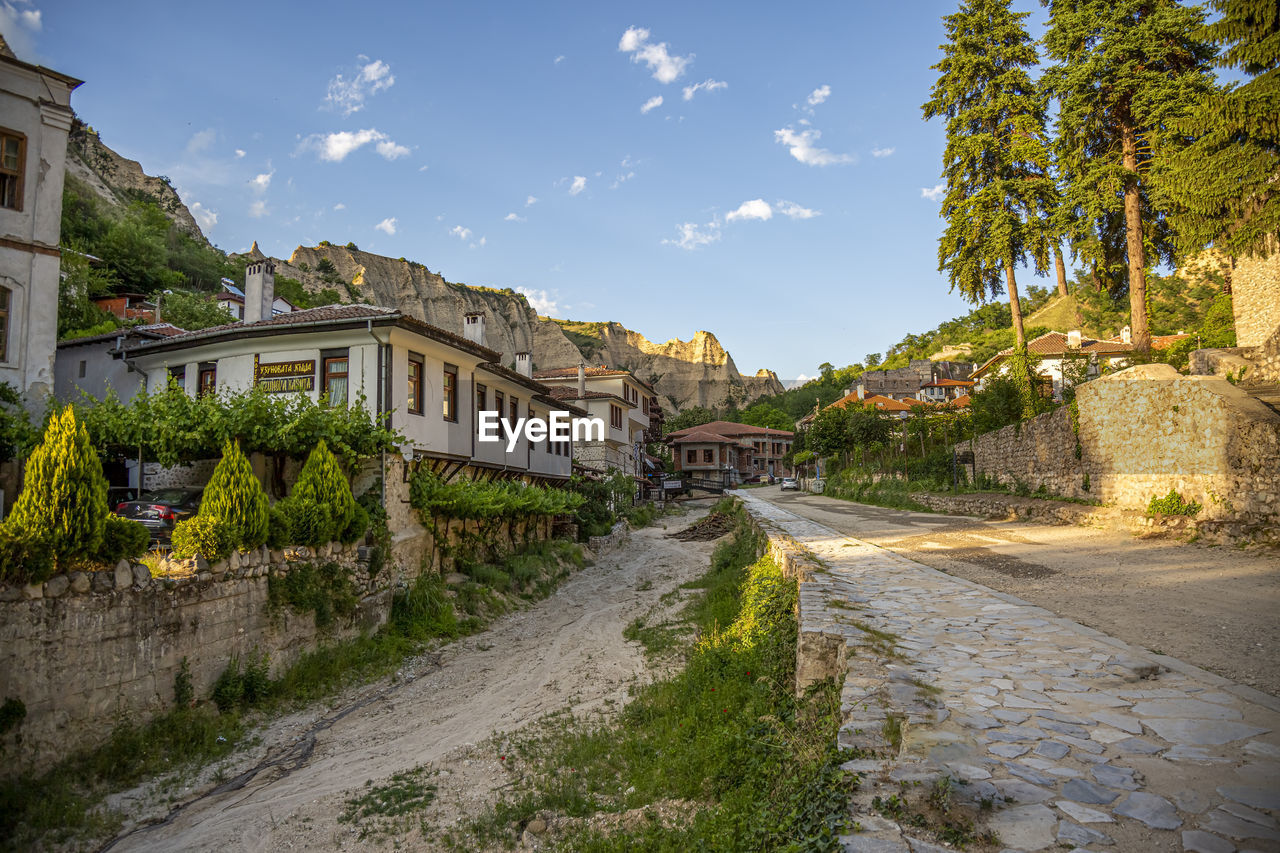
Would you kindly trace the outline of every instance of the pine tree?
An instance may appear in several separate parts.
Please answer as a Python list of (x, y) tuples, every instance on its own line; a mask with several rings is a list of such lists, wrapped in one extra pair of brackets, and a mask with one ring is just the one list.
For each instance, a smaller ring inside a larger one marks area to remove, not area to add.
[(269, 500), (261, 484), (253, 472), (249, 461), (236, 442), (228, 441), (223, 448), (223, 455), (206, 486), (200, 509), (200, 515), (220, 518), (227, 526), (234, 546), (246, 549), (258, 548), (266, 540), (269, 514)]
[(355, 513), (355, 501), (350, 485), (339, 464), (322, 439), (308, 457), (289, 499), (301, 502), (313, 502), (327, 510), (332, 520), (333, 528), (331, 538), (336, 539), (349, 525)]
[(1036, 46), (1022, 24), (1028, 13), (1011, 12), (1008, 0), (963, 0), (958, 12), (943, 18), (949, 42), (941, 47), (945, 56), (934, 68), (940, 72), (930, 100), (921, 107), (926, 119), (944, 115), (948, 122), (943, 174), (947, 190), (940, 215), (948, 222), (939, 244), (939, 269), (948, 273), (952, 288), (975, 304), (1008, 290), (1017, 347), (1025, 348), (1022, 314), (1014, 268), (1030, 259), (1038, 271), (1047, 271), (1050, 239), (1045, 217), (1056, 205), (1056, 189), (1052, 178), (1045, 134), (1046, 100), (1028, 73), (1037, 64)]
[[(1140, 349), (1150, 349), (1145, 272), (1149, 263), (1173, 261), (1170, 230), (1162, 209), (1153, 204), (1153, 159), (1180, 144), (1170, 125), (1191, 104), (1211, 91), (1214, 85), (1206, 67), (1214, 51), (1198, 34), (1204, 15), (1173, 0), (1046, 0), (1051, 12), (1044, 41), (1049, 57), (1057, 62), (1044, 76), (1048, 89), (1059, 102), (1057, 160), (1063, 172), (1065, 204), (1077, 226), (1072, 247), (1099, 277), (1116, 270), (1119, 252), (1125, 257), (1120, 287), (1128, 286), (1133, 342)], [(1124, 239), (1119, 241), (1118, 222), (1123, 218)]]
[(1280, 71), (1280, 7), (1272, 0), (1214, 0), (1213, 5), (1222, 18), (1206, 28), (1207, 39), (1225, 48), (1216, 64), (1242, 71), (1251, 78), (1235, 88), (1209, 94), (1177, 128), (1196, 140), (1187, 148), (1171, 151), (1161, 185), (1172, 210), (1169, 217), (1175, 228), (1177, 250), (1191, 254), (1211, 243), (1231, 255), (1266, 254), (1276, 249), (1271, 239), (1280, 232)]
[(97, 452), (91, 444), (85, 426), (77, 422), (73, 408), (69, 406), (50, 417), (41, 445), (32, 453), (26, 464), (23, 488), (5, 525), (10, 532), (23, 537), (41, 540), (57, 560), (94, 557), (102, 542), (108, 513), (107, 484)]

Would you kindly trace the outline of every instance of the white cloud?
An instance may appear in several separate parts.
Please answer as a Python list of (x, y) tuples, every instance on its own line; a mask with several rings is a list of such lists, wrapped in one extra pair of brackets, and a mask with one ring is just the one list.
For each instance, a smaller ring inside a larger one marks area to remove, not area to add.
[(822, 214), (818, 211), (805, 208), (793, 202), (782, 200), (778, 200), (776, 207), (777, 212), (790, 218), (795, 219), (811, 219)]
[(530, 207), (537, 203), (538, 199), (533, 195), (529, 195), (526, 200), (525, 207)]
[(259, 174), (248, 182), (255, 193), (263, 193), (268, 189), (275, 170), (273, 169), (266, 173)]
[(677, 226), (679, 237), (675, 239), (663, 239), (662, 244), (674, 245), (686, 250), (691, 251), (719, 240), (721, 235), (718, 223), (713, 222), (703, 226), (699, 226), (693, 223), (683, 223)]
[(739, 220), (756, 220), (767, 221), (772, 217), (773, 211), (770, 205), (761, 198), (743, 202), (737, 209), (728, 213), (725, 217), (725, 222), (731, 222)]
[(448, 233), (453, 236), (456, 236), (460, 239), (464, 240), (469, 240), (472, 234), (470, 229), (459, 225), (452, 228)]
[(849, 154), (836, 154), (826, 149), (817, 147), (813, 144), (820, 138), (821, 134), (817, 129), (810, 129), (798, 132), (789, 127), (775, 131), (775, 140), (787, 146), (792, 156), (804, 165), (819, 166), (853, 163), (855, 159)]
[(683, 100), (688, 101), (692, 100), (698, 91), (702, 90), (707, 92), (711, 92), (718, 89), (727, 88), (727, 82), (714, 80), (709, 77), (707, 80), (693, 85), (684, 87), (683, 92)]
[[(389, 65), (380, 60), (373, 60), (358, 67), (353, 76), (349, 78), (340, 73), (330, 81), (325, 101), (328, 108), (342, 113), (344, 117), (364, 108), (366, 98), (380, 91), (390, 88), (396, 82)], [(360, 59), (367, 60), (367, 56)]]
[(504, 217), (504, 221), (511, 222), (525, 222), (527, 218), (522, 217), (515, 213), (511, 212)]
[(575, 176), (570, 187), (569, 192), (570, 196), (575, 196), (581, 193), (585, 188), (587, 179), (583, 176)]
[(217, 212), (206, 208), (202, 203), (197, 201), (190, 205), (189, 210), (202, 230), (207, 232), (217, 224), (218, 218)]
[(340, 211), (346, 209), (346, 205), (343, 203), (338, 203), (333, 206), (333, 211)]
[(563, 55), (559, 55), (553, 60), (553, 64), (557, 65), (564, 61), (566, 57)]
[(193, 154), (204, 151), (211, 147), (216, 140), (217, 133), (212, 127), (198, 132), (193, 135), (189, 141), (186, 147), (187, 152)]
[(816, 106), (821, 104), (827, 100), (831, 93), (831, 87), (828, 85), (823, 85), (812, 92), (807, 99), (807, 103), (811, 106)]
[(619, 174), (614, 181), (609, 187), (609, 189), (617, 189), (620, 185), (633, 178), (634, 178), (636, 173), (634, 171), (630, 171), (623, 174)]
[(19, 59), (31, 61), (35, 58), (35, 50), (34, 41), (31, 34), (42, 31), (42, 11), (29, 8), (22, 8), (30, 5), (24, 0), (18, 0), (15, 4), (4, 0), (0, 5), (0, 32)]
[(299, 150), (315, 150), (321, 160), (332, 162), (340, 162), (353, 152), (370, 143), (376, 143), (375, 150), (387, 160), (393, 160), (410, 153), (410, 149), (395, 143), (386, 134), (371, 128), (357, 131), (343, 131), (326, 134), (314, 134), (304, 139), (299, 146)]
[(245, 150), (241, 149), (235, 149), (234, 154), (235, 158), (239, 159), (243, 158), (246, 154)]
[(558, 313), (561, 307), (556, 300), (557, 296), (544, 289), (533, 289), (522, 287), (516, 287), (516, 292), (525, 296), (530, 306), (537, 314), (546, 316)]
[(478, 240), (470, 244), (470, 248), (482, 247), (486, 245), (487, 241), (487, 237), (482, 237)]
[(640, 111), (642, 114), (646, 114), (650, 111), (662, 105), (664, 99), (660, 94), (649, 99), (641, 106)]
[(643, 61), (652, 72), (653, 79), (668, 85), (683, 74), (685, 69), (693, 59), (693, 54), (683, 57), (669, 54), (666, 43), (649, 43), (650, 32), (643, 28), (631, 27), (625, 31), (619, 42), (618, 51), (632, 54), (632, 61), (638, 63)]
[(396, 234), (398, 220), (394, 217), (388, 217), (383, 220), (374, 226), (375, 230), (381, 230), (389, 236)]
[(418, 170), (419, 172), (423, 172), (428, 171), (429, 167), (429, 166), (425, 164), (421, 166), (420, 166)]
[(251, 217), (256, 218), (260, 218), (264, 216), (268, 213), (265, 200), (256, 200), (251, 204), (248, 212)]
[(872, 156), (876, 158), (885, 158), (894, 154), (896, 149), (893, 147), (888, 147), (886, 148), (873, 148), (871, 151)]
[(939, 201), (946, 195), (946, 187), (945, 183), (940, 183), (931, 188), (921, 188), (921, 197), (933, 201)]
[(802, 373), (797, 376), (795, 380), (797, 383), (802, 384), (816, 378)]

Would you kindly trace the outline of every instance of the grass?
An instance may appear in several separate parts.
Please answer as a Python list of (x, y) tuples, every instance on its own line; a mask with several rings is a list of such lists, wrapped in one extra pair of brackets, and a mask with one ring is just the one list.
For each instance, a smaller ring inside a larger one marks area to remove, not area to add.
[[(564, 833), (547, 844), (572, 851), (789, 849), (794, 850), (837, 850), (855, 777), (838, 770), (843, 757), (834, 745), (839, 722), (839, 690), (828, 681), (798, 699), (794, 694), (796, 586), (767, 558), (756, 560), (756, 536), (740, 513), (737, 534), (717, 548), (710, 571), (692, 587), (701, 591), (682, 614), (699, 639), (686, 647), (685, 667), (635, 691), (633, 700), (612, 720), (580, 719), (567, 712), (551, 717), (505, 750), (513, 788), (493, 809), (447, 837), (456, 850), (514, 844), (530, 819), (547, 813), (567, 817)], [(644, 809), (648, 820), (622, 821), (619, 814)]]
[[(103, 746), (75, 753), (42, 775), (25, 774), (0, 780), (0, 850), (27, 850), (84, 838), (104, 838), (119, 829), (121, 816), (100, 807), (105, 796), (162, 774), (194, 775), (202, 767), (229, 756), (250, 732), (248, 711), (255, 722), (333, 695), (346, 687), (392, 674), (406, 660), (429, 645), (479, 631), (496, 608), (500, 613), (521, 596), (547, 595), (568, 572), (567, 565), (583, 566), (582, 550), (571, 542), (541, 543), (509, 557), (503, 564), (509, 575), (527, 575), (533, 565), (541, 566), (538, 576), (527, 581), (528, 591), (507, 597), (472, 582), (452, 600), (441, 577), (424, 573), (395, 597), (387, 625), (376, 632), (329, 644), (308, 653), (271, 680), (265, 655), (232, 660), (214, 688), (213, 701), (175, 709), (141, 726), (122, 721)], [(311, 610), (323, 580), (298, 586), (298, 607)], [(296, 606), (292, 595), (282, 588), (276, 606)]]
[(911, 497), (911, 493), (921, 491), (924, 486), (920, 483), (891, 478), (886, 478), (876, 481), (855, 478), (851, 471), (845, 471), (827, 480), (823, 492), (825, 496), (878, 506), (922, 512), (934, 512), (930, 508), (916, 501)]
[(347, 799), (343, 813), (338, 817), (338, 822), (359, 825), (358, 838), (362, 840), (370, 836), (395, 835), (402, 834), (406, 822), (398, 819), (427, 807), (435, 798), (436, 786), (425, 781), (427, 768), (420, 766), (414, 769), (395, 774), (384, 784), (374, 786), (372, 780), (367, 781), (364, 790), (359, 796)]

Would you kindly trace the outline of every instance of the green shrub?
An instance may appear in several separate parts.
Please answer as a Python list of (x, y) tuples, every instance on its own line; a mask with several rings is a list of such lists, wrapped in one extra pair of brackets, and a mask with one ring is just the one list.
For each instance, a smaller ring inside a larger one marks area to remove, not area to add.
[(6, 526), (0, 526), (0, 580), (22, 583), (36, 583), (44, 581), (52, 575), (55, 567), (52, 553), (47, 543), (36, 533), (29, 531), (15, 531)]
[(223, 455), (206, 486), (199, 513), (220, 518), (227, 527), (232, 546), (246, 550), (259, 547), (266, 541), (269, 525), (269, 501), (261, 484), (253, 472), (248, 459), (240, 449), (238, 442), (227, 441), (223, 447)]
[[(308, 457), (289, 498), (305, 502), (311, 501), (328, 511), (329, 521), (324, 531), (316, 530), (310, 531), (321, 539), (313, 544), (335, 540), (351, 525), (356, 505), (349, 482), (325, 441), (321, 440)], [(299, 532), (295, 526), (295, 534)]]
[(111, 515), (107, 519), (104, 527), (103, 542), (98, 553), (99, 559), (108, 564), (114, 564), (123, 559), (133, 559), (145, 553), (150, 542), (150, 533), (146, 526), (136, 521)]
[(316, 546), (333, 541), (334, 522), (329, 508), (313, 500), (299, 497), (295, 494), (278, 502), (276, 506), (285, 518), (292, 544)]
[(174, 528), (171, 539), (171, 552), (174, 557), (184, 559), (200, 556), (211, 562), (224, 558), (230, 553), (233, 547), (231, 532), (226, 524), (216, 516), (201, 514), (177, 523)]
[(268, 511), (268, 526), (266, 544), (270, 549), (281, 549), (293, 543), (292, 525), (290, 516), (280, 502), (271, 506)]
[(20, 538), (32, 538), (35, 534), (45, 543), (55, 564), (70, 559), (95, 557), (102, 542), (103, 532), (109, 512), (107, 500), (107, 484), (97, 452), (90, 443), (88, 432), (76, 419), (74, 409), (68, 407), (51, 415), (41, 444), (30, 456), (25, 467), (24, 486), (4, 526)]
[(1152, 516), (1159, 514), (1168, 515), (1175, 515), (1193, 517), (1201, 511), (1202, 505), (1194, 501), (1186, 501), (1176, 490), (1172, 490), (1164, 497), (1153, 496), (1147, 510), (1147, 515)]
[(338, 537), (343, 544), (350, 544), (356, 542), (363, 538), (370, 526), (370, 519), (369, 514), (363, 506), (357, 504), (351, 521)]

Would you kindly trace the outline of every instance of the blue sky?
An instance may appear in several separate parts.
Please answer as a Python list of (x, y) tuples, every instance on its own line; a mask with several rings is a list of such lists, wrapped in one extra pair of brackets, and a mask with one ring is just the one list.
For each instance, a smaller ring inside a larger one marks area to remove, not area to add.
[[(239, 3), (200, 4), (0, 0), (0, 26), (20, 56), (85, 80), (72, 105), (112, 148), (173, 181), (219, 248), (242, 252), (256, 239), (266, 252), (286, 258), (297, 244), (355, 241), (364, 250), (420, 261), (454, 282), (523, 289), (542, 310), (575, 320), (616, 320), (656, 341), (712, 330), (746, 373), (767, 366), (785, 379), (814, 374), (819, 363), (847, 364), (968, 309), (937, 271), (938, 202), (928, 196), (939, 180), (944, 128), (921, 119), (951, 2), (679, 3)], [(1040, 5), (1025, 1), (1034, 36), (1041, 33)]]

